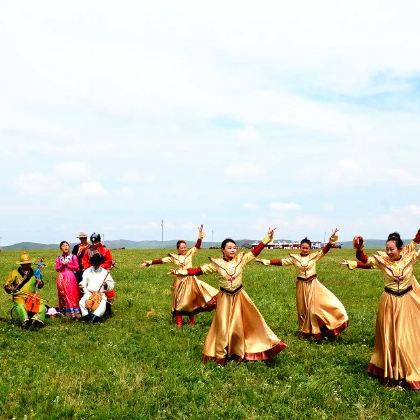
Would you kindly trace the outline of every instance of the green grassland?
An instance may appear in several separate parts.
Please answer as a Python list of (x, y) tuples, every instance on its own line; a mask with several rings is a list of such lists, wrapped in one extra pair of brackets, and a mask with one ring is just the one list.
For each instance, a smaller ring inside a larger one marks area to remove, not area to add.
[[(140, 260), (164, 256), (169, 250), (119, 250), (112, 253), (119, 264), (113, 273), (116, 283), (117, 297), (112, 318), (96, 326), (65, 319), (48, 319), (46, 327), (38, 332), (23, 330), (10, 323), (11, 296), (0, 292), (0, 418), (7, 418), (153, 418), (285, 418), (350, 419), (393, 418), (420, 419), (420, 393), (385, 387), (367, 376), (366, 370), (373, 347), (376, 308), (383, 286), (381, 273), (373, 270), (347, 270), (339, 265), (342, 259), (353, 258), (353, 250), (333, 250), (318, 263), (318, 274), (321, 281), (337, 295), (346, 307), (350, 320), (350, 327), (335, 342), (327, 341), (318, 344), (298, 338), (295, 302), (295, 272), (293, 268), (266, 267), (253, 263), (249, 264), (244, 275), (245, 288), (274, 332), (289, 345), (273, 361), (236, 364), (232, 362), (223, 367), (200, 361), (203, 343), (212, 319), (213, 313), (198, 314), (196, 326), (177, 330), (170, 314), (171, 277), (166, 274), (170, 266), (162, 265), (139, 269)], [(45, 251), (48, 266), (44, 271), (46, 284), (43, 294), (53, 306), (57, 301), (53, 263), (57, 252)], [(18, 251), (2, 251), (0, 255), (0, 279), (4, 279), (19, 258)], [(206, 262), (209, 256), (219, 255), (219, 250), (204, 250), (196, 255), (195, 266)], [(278, 258), (286, 255), (288, 251), (263, 251), (262, 258)], [(216, 276), (206, 276), (207, 283), (217, 286)], [(32, 251), (32, 257), (39, 257), (42, 252)], [(420, 264), (416, 267), (417, 279), (420, 274)]]

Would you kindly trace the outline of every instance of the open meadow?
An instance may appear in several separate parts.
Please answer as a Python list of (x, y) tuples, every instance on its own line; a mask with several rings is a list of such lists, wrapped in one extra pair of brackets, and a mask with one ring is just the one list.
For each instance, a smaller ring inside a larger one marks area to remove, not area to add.
[[(420, 393), (385, 387), (367, 376), (366, 369), (373, 349), (375, 313), (383, 285), (382, 274), (374, 270), (349, 270), (340, 266), (340, 260), (354, 258), (353, 250), (333, 250), (317, 263), (319, 279), (345, 304), (350, 320), (350, 327), (335, 342), (327, 341), (318, 344), (298, 338), (295, 302), (295, 272), (293, 267), (266, 267), (253, 263), (249, 264), (244, 275), (244, 287), (274, 332), (289, 345), (272, 361), (239, 364), (232, 362), (223, 367), (201, 361), (201, 349), (212, 319), (213, 313), (198, 314), (195, 327), (184, 324), (183, 330), (177, 330), (170, 313), (171, 277), (166, 274), (171, 265), (161, 265), (140, 269), (140, 260), (164, 256), (169, 250), (116, 250), (113, 255), (118, 264), (112, 274), (116, 282), (117, 295), (113, 318), (96, 325), (64, 319), (47, 319), (45, 328), (37, 332), (24, 330), (10, 323), (11, 297), (4, 292), (0, 293), (0, 418), (116, 418), (245, 418), (285, 418), (350, 419), (393, 418), (420, 419)], [(45, 287), (42, 293), (52, 307), (58, 304), (53, 263), (58, 251), (29, 252), (34, 259), (44, 254), (48, 265), (44, 272)], [(20, 255), (18, 251), (1, 251), (0, 256), (0, 277), (3, 283), (8, 271), (15, 268)], [(195, 256), (194, 265), (204, 264), (210, 256), (220, 255), (219, 250), (203, 250)], [(288, 251), (264, 250), (261, 258), (280, 258), (286, 256)], [(217, 288), (216, 276), (210, 275), (201, 278)], [(415, 273), (420, 278), (420, 264)]]

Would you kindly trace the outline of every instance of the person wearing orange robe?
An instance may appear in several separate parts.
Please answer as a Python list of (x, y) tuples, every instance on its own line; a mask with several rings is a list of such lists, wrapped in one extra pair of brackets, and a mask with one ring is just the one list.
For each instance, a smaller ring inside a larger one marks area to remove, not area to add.
[(420, 242), (420, 229), (409, 245), (404, 246), (399, 234), (395, 232), (390, 234), (386, 243), (385, 252), (380, 251), (369, 257), (363, 250), (363, 238), (359, 236), (354, 237), (353, 244), (357, 250), (356, 255), (359, 261), (344, 260), (342, 264), (351, 269), (357, 268), (378, 269), (382, 272), (384, 280), (384, 291), (380, 298), (377, 312), (374, 350), (368, 366), (368, 374), (379, 379), (383, 384), (391, 386), (400, 386), (420, 391), (420, 287), (414, 275), (414, 266), (420, 259), (420, 251), (415, 249)]
[(316, 262), (326, 255), (332, 246), (339, 238), (335, 234), (339, 231), (335, 228), (328, 242), (321, 250), (311, 253), (311, 241), (305, 238), (301, 241), (299, 254), (290, 254), (289, 258), (267, 260), (263, 259), (257, 259), (257, 261), (265, 265), (286, 266), (294, 265), (297, 273), (296, 288), (296, 304), (298, 316), (299, 333), (306, 338), (312, 338), (317, 341), (321, 340), (324, 337), (336, 337), (344, 330), (348, 327), (348, 317), (345, 308), (338, 298), (318, 280), (316, 272)]
[(195, 268), (171, 270), (171, 274), (186, 276), (214, 273), (219, 274), (219, 281), (220, 291), (217, 297), (217, 304), (214, 318), (204, 344), (203, 361), (213, 360), (222, 365), (230, 360), (247, 361), (268, 360), (288, 346), (276, 336), (268, 326), (258, 309), (243, 288), (243, 282), (242, 277), (245, 266), (259, 254), (267, 243), (271, 242), (274, 229), (269, 229), (267, 236), (252, 251), (245, 253), (241, 252), (237, 253), (236, 243), (231, 239), (225, 239), (222, 243), (222, 258), (210, 258), (210, 263)]
[[(172, 314), (175, 318), (178, 328), (182, 327), (183, 316), (188, 316), (190, 325), (195, 325), (195, 315), (200, 312), (209, 311), (213, 310), (215, 307), (218, 290), (193, 276), (184, 277), (178, 276), (174, 276), (172, 287)], [(192, 267), (192, 259), (194, 255), (201, 247), (202, 241), (205, 236), (202, 224), (199, 228), (199, 236), (194, 247), (188, 249), (186, 242), (180, 239), (177, 243), (178, 253), (171, 253), (166, 257), (157, 259), (142, 261), (141, 267), (148, 267), (155, 264), (171, 263), (182, 269)]]

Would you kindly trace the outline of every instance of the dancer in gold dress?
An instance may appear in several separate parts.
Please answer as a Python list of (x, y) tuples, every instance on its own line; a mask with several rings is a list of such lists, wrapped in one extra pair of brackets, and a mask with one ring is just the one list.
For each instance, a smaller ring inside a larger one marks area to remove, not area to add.
[(298, 316), (299, 333), (306, 338), (312, 338), (318, 341), (322, 339), (323, 336), (336, 337), (348, 326), (348, 317), (345, 308), (338, 298), (318, 280), (316, 272), (316, 262), (324, 256), (338, 239), (337, 235), (338, 229), (334, 229), (329, 241), (321, 250), (311, 253), (311, 241), (304, 237), (300, 244), (300, 254), (290, 254), (289, 258), (265, 260), (267, 259), (257, 259), (257, 261), (265, 265), (288, 266), (293, 265), (297, 271), (296, 292), (296, 304)]
[(358, 261), (345, 260), (342, 264), (351, 269), (358, 268), (376, 268), (382, 271), (384, 278), (384, 291), (380, 298), (377, 314), (374, 351), (368, 366), (368, 373), (387, 385), (398, 385), (420, 391), (420, 288), (413, 271), (415, 263), (420, 260), (420, 251), (415, 249), (420, 242), (420, 229), (410, 245), (404, 246), (399, 234), (395, 232), (390, 234), (386, 243), (385, 252), (378, 252), (372, 256), (366, 256), (363, 247), (363, 239), (360, 235), (354, 238), (353, 243), (357, 251)]
[[(210, 311), (214, 309), (218, 290), (206, 283), (199, 280), (194, 276), (183, 277), (179, 276), (174, 276), (172, 287), (172, 314), (175, 318), (178, 328), (182, 328), (182, 318), (184, 315), (189, 316), (189, 321), (190, 325), (195, 325), (195, 314), (205, 311)], [(202, 224), (199, 228), (199, 236), (194, 247), (188, 249), (186, 242), (180, 239), (177, 243), (178, 254), (171, 253), (166, 257), (160, 259), (146, 260), (141, 263), (141, 267), (148, 267), (153, 264), (172, 263), (182, 269), (192, 267), (192, 257), (201, 247), (202, 241), (205, 236)]]
[(268, 233), (261, 243), (248, 253), (237, 253), (236, 243), (231, 239), (224, 239), (222, 246), (223, 258), (210, 258), (210, 263), (197, 268), (171, 270), (172, 274), (186, 276), (219, 273), (219, 279), (220, 291), (217, 297), (217, 305), (214, 317), (204, 345), (203, 354), (203, 361), (212, 360), (222, 364), (231, 359), (242, 361), (268, 360), (284, 349), (287, 345), (275, 335), (268, 326), (257, 308), (243, 288), (242, 276), (245, 265), (254, 259), (262, 250), (266, 244), (272, 240), (274, 229), (269, 229)]

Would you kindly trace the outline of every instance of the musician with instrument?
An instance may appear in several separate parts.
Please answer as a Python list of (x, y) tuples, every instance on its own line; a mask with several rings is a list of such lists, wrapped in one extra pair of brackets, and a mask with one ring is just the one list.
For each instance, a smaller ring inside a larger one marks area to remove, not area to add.
[(104, 314), (105, 314), (107, 301), (107, 296), (106, 294), (114, 289), (114, 281), (109, 271), (100, 266), (103, 262), (103, 256), (98, 253), (94, 253), (90, 258), (90, 267), (84, 271), (82, 282), (79, 284), (84, 294), (79, 303), (82, 315), (84, 320), (93, 323), (97, 323)]
[(23, 253), (20, 258), (19, 264), (19, 268), (11, 271), (8, 275), (4, 288), (7, 293), (12, 295), (19, 318), (22, 322), (22, 327), (26, 329), (38, 329), (44, 326), (46, 310), (45, 304), (38, 291), (44, 286), (41, 275), (39, 270), (34, 271), (32, 267), (32, 262), (30, 257), (27, 253)]

